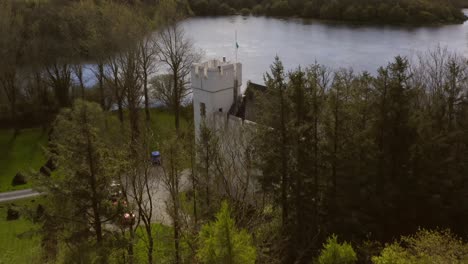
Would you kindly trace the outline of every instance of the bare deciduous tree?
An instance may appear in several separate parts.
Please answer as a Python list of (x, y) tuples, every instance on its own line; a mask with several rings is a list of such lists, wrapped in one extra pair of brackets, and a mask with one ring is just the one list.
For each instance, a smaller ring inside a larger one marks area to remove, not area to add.
[(69, 64), (55, 62), (50, 65), (46, 67), (46, 70), (48, 78), (48, 84), (53, 90), (60, 107), (67, 107), (71, 105), (70, 98), (70, 90), (72, 82), (71, 68)]
[(140, 117), (139, 108), (140, 108), (143, 91), (142, 90), (142, 80), (140, 72), (140, 68), (138, 58), (139, 57), (138, 53), (139, 53), (138, 49), (134, 48), (135, 49), (130, 49), (125, 52), (119, 54), (118, 58), (118, 62), (120, 66), (120, 77), (125, 99), (124, 100), (129, 113), (129, 119), (130, 123), (131, 135), (132, 142), (136, 142), (140, 135)]
[[(157, 76), (151, 80), (152, 90), (153, 97), (170, 109), (174, 110), (175, 108), (174, 102), (175, 92), (173, 85), (173, 76), (170, 74), (162, 74)], [(181, 94), (181, 98), (186, 98), (190, 94), (191, 90), (185, 89), (183, 94)], [(181, 102), (184, 100), (182, 99)]]
[(124, 116), (123, 115), (124, 93), (124, 89), (122, 84), (121, 75), (121, 70), (119, 62), (117, 58), (113, 57), (108, 60), (106, 67), (107, 71), (105, 75), (107, 86), (110, 87), (111, 92), (117, 104), (118, 116), (120, 122), (122, 125)]
[(85, 89), (83, 72), (83, 68), (84, 68), (82, 64), (78, 63), (79, 64), (74, 64), (72, 67), (73, 74), (74, 74), (78, 81), (79, 87), (80, 87), (81, 97), (84, 101), (85, 97)]
[(19, 62), (22, 58), (24, 42), (21, 30), (23, 19), (20, 14), (15, 14), (13, 6), (9, 1), (5, 1), (0, 4), (0, 82), (0, 86), (7, 98), (8, 104), (9, 102), (12, 121), (16, 123), (16, 119), (17, 111), (16, 107), (20, 92), (20, 89), (17, 83)]
[(151, 35), (146, 37), (138, 43), (139, 53), (139, 65), (141, 69), (144, 96), (145, 112), (146, 121), (148, 122), (150, 121), (149, 102), (149, 96), (148, 85), (149, 77), (156, 72), (157, 68), (157, 62), (156, 58), (157, 54), (156, 42), (155, 35)]
[(172, 78), (172, 99), (173, 109), (175, 116), (175, 126), (177, 130), (179, 130), (180, 124), (180, 107), (186, 94), (189, 89), (188, 85), (188, 77), (192, 64), (200, 60), (202, 55), (195, 49), (192, 41), (186, 37), (183, 28), (177, 23), (172, 23), (164, 28), (160, 31), (156, 45), (157, 50), (160, 61), (166, 65)]

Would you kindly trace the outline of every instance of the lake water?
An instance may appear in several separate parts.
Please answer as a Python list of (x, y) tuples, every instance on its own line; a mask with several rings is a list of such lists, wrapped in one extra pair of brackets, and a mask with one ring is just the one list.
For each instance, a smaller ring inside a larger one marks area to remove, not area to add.
[[(371, 25), (356, 25), (297, 19), (279, 19), (275, 18), (231, 16), (232, 17), (200, 18), (189, 18), (182, 23), (186, 33), (194, 42), (197, 47), (205, 50), (205, 59), (220, 58), (226, 56), (228, 60), (235, 60), (235, 34), (237, 30), (238, 53), (238, 61), (243, 64), (243, 84), (248, 80), (256, 82), (263, 82), (263, 74), (267, 71), (276, 54), (280, 57), (286, 69), (292, 69), (300, 65), (305, 66), (317, 62), (335, 69), (342, 67), (351, 67), (356, 71), (368, 71), (374, 74), (379, 66), (384, 66), (397, 55), (407, 56), (411, 59), (419, 52), (423, 52), (434, 48), (439, 45), (468, 57), (468, 21), (463, 24), (425, 27), (414, 27)], [(465, 12), (468, 16), (468, 8)]]

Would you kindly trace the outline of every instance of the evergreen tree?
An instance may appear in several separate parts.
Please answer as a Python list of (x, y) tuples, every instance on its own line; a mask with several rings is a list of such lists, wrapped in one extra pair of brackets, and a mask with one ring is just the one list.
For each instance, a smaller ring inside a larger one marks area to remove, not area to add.
[(279, 59), (279, 57), (275, 57), (275, 61), (270, 68), (272, 73), (266, 73), (264, 77), (266, 85), (268, 88), (264, 97), (266, 99), (259, 102), (259, 111), (265, 114), (260, 117), (259, 123), (266, 126), (260, 130), (261, 135), (258, 142), (259, 155), (262, 163), (261, 166), (263, 173), (261, 181), (263, 182), (263, 188), (267, 190), (271, 190), (276, 193), (276, 201), (280, 204), (282, 212), (282, 219), (284, 227), (288, 224), (289, 210), (288, 194), (290, 186), (289, 179), (289, 175), (290, 165), (288, 164), (290, 151), (288, 147), (289, 141), (289, 137), (287, 129), (287, 125), (289, 121), (289, 106), (287, 100), (286, 85), (284, 70), (282, 63)]
[(200, 248), (198, 252), (198, 256), (202, 263), (209, 264), (254, 264), (256, 260), (256, 250), (253, 244), (251, 236), (247, 232), (246, 230), (239, 230), (235, 225), (235, 221), (231, 218), (229, 208), (227, 203), (223, 202), (220, 210), (216, 216), (216, 221), (207, 224), (203, 226), (199, 234), (200, 244)]
[(40, 177), (40, 184), (38, 188), (48, 194), (49, 207), (47, 211), (59, 226), (65, 241), (80, 247), (84, 247), (89, 249), (88, 253), (100, 263), (106, 263), (108, 251), (104, 223), (113, 220), (115, 216), (109, 202), (111, 183), (123, 162), (120, 153), (115, 146), (116, 138), (112, 130), (104, 126), (106, 117), (98, 105), (78, 100), (74, 104), (72, 109), (64, 109), (57, 118), (51, 139), (49, 151), (50, 158), (56, 162), (57, 170), (50, 178)]

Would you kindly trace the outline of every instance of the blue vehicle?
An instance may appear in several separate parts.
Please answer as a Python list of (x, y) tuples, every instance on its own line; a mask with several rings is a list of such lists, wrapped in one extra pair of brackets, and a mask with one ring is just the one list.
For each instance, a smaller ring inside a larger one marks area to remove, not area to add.
[(153, 165), (161, 165), (161, 156), (159, 151), (154, 151), (152, 152), (151, 153), (151, 161)]

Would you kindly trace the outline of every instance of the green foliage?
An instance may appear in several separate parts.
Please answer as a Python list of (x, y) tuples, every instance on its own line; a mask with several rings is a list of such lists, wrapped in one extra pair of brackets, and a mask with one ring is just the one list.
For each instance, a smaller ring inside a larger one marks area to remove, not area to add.
[[(151, 224), (154, 241), (153, 256), (154, 254), (155, 263), (165, 264), (169, 264), (174, 263), (173, 227), (171, 227), (156, 223)], [(144, 226), (143, 228), (142, 226), (137, 228), (136, 233), (138, 238), (135, 245), (135, 257), (138, 263), (147, 263), (147, 249)], [(181, 239), (181, 244), (182, 258), (184, 261), (184, 263), (190, 263), (189, 259), (190, 253), (190, 248), (187, 242), (188, 238), (184, 235)], [(115, 259), (115, 263), (118, 263), (118, 261), (121, 257), (118, 251), (112, 251), (113, 259)]]
[(241, 14), (241, 15), (246, 16), (250, 15), (251, 13), (251, 12), (248, 8), (244, 8), (240, 10)]
[(257, 15), (263, 15), (264, 13), (265, 12), (263, 7), (261, 7), (263, 6), (258, 4), (254, 6), (252, 10), (252, 14), (259, 16)]
[(284, 0), (277, 0), (273, 1), (269, 9), (268, 10), (267, 15), (276, 16), (290, 16), (292, 13), (292, 11), (289, 5), (288, 1)]
[[(57, 171), (50, 177), (37, 175), (37, 188), (47, 194), (46, 210), (51, 217), (54, 226), (61, 226), (60, 238), (75, 245), (64, 256), (65, 263), (69, 259), (74, 259), (75, 253), (83, 259), (92, 258), (107, 258), (107, 245), (111, 236), (104, 236), (104, 224), (115, 221), (118, 214), (109, 199), (111, 191), (111, 182), (117, 178), (126, 164), (124, 139), (125, 133), (121, 130), (116, 131), (119, 127), (115, 118), (107, 116), (97, 104), (77, 100), (71, 109), (63, 109), (58, 116), (54, 125), (48, 152), (49, 158), (53, 159), (57, 166)], [(82, 250), (78, 253), (72, 249), (76, 247)]]
[[(367, 73), (356, 74), (349, 70), (330, 71), (319, 65), (294, 70), (285, 76), (280, 61), (276, 59), (265, 79), (267, 87), (264, 92), (259, 93), (257, 106), (262, 114), (257, 123), (264, 124), (257, 131), (254, 142), (259, 168), (263, 171), (259, 181), (264, 191), (272, 196), (272, 201), (282, 214), (282, 228), (288, 231), (280, 233), (281, 239), (288, 240), (287, 262), (294, 262), (307, 251), (319, 246), (316, 238), (324, 229), (326, 234), (335, 233), (347, 240), (360, 241), (370, 240), (385, 241), (398, 234), (414, 232), (418, 227), (428, 228), (438, 226), (450, 228), (464, 238), (468, 232), (460, 216), (466, 209), (466, 188), (464, 184), (468, 160), (464, 154), (468, 146), (468, 138), (466, 132), (468, 107), (455, 102), (466, 102), (463, 92), (468, 88), (468, 68), (463, 58), (439, 49), (425, 56), (417, 65), (411, 65), (405, 57), (397, 57), (385, 67), (379, 68), (375, 77)], [(427, 81), (438, 74), (442, 76), (438, 84)], [(363, 249), (360, 255), (369, 256)]]
[(357, 256), (351, 245), (346, 242), (340, 244), (337, 240), (337, 235), (333, 235), (328, 238), (319, 256), (318, 261), (319, 264), (352, 264), (357, 262)]
[(47, 142), (47, 132), (39, 128), (21, 130), (15, 137), (15, 132), (12, 130), (0, 130), (0, 149), (2, 150), (0, 153), (0, 191), (8, 191), (26, 188), (30, 188), (30, 184), (14, 186), (11, 185), (12, 180), (18, 171), (26, 175), (32, 171), (37, 172), (41, 166), (43, 166), (46, 161), (43, 149)]
[(254, 264), (256, 260), (256, 250), (253, 245), (251, 236), (247, 232), (246, 230), (238, 230), (231, 216), (227, 203), (223, 202), (220, 210), (216, 216), (216, 221), (207, 224), (203, 226), (199, 234), (200, 248), (197, 255), (201, 262), (207, 264)]
[(360, 16), (359, 11), (355, 6), (351, 6), (347, 7), (343, 14), (343, 18), (346, 20), (353, 21), (359, 20)]
[(396, 242), (388, 245), (383, 249), (380, 255), (372, 258), (373, 264), (416, 264), (439, 263), (443, 263), (460, 264), (468, 262), (468, 245), (461, 240), (457, 238), (448, 230), (438, 231), (434, 231), (422, 229), (418, 231), (415, 235), (402, 237), (400, 242)]
[(37, 263), (40, 258), (41, 252), (40, 243), (40, 237), (37, 231), (39, 227), (37, 224), (33, 224), (31, 220), (24, 217), (23, 210), (34, 210), (38, 203), (38, 199), (32, 200), (29, 199), (25, 200), (19, 200), (14, 202), (17, 208), (22, 208), (20, 219), (12, 221), (6, 221), (7, 210), (9, 205), (6, 203), (0, 203), (0, 264), (21, 263)]
[[(412, 24), (415, 23), (461, 23), (467, 19), (458, 6), (462, 4), (435, 0), (416, 1), (398, 0), (390, 2), (383, 0), (374, 1), (362, 0), (351, 1), (345, 0), (324, 1), (318, 0), (290, 0), (240, 1), (232, 0), (223, 3), (234, 9), (241, 10), (244, 8), (252, 9), (253, 15), (288, 16), (300, 16), (310, 18), (318, 18), (330, 20), (359, 21), (370, 21), (380, 23)], [(206, 16), (207, 15), (220, 15), (217, 0), (212, 0), (208, 2), (205, 0), (192, 0), (190, 4), (196, 15)]]

